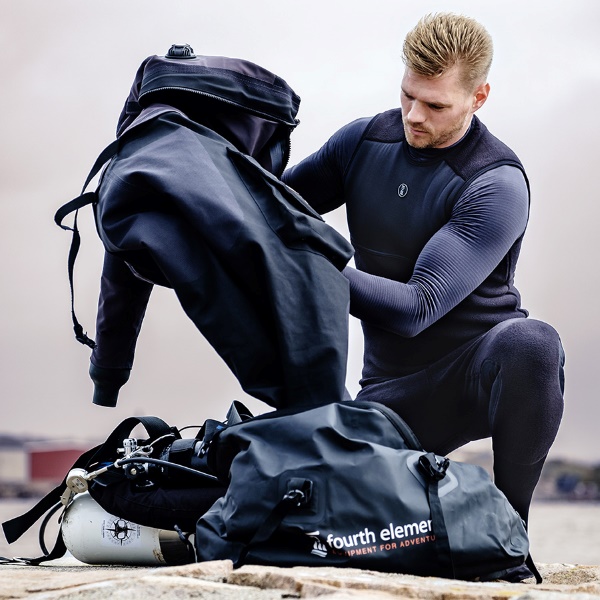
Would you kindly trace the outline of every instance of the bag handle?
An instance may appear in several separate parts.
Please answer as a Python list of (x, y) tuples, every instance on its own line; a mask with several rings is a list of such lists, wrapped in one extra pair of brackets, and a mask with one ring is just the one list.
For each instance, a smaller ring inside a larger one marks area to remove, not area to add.
[(282, 522), (292, 509), (306, 506), (310, 501), (312, 495), (313, 481), (301, 478), (293, 478), (288, 482), (286, 493), (274, 507), (271, 512), (256, 531), (249, 543), (245, 546), (235, 564), (235, 568), (242, 566), (248, 554), (252, 548), (259, 544), (268, 540), (275, 532)]
[[(93, 349), (95, 345), (95, 341), (88, 337), (76, 317), (74, 306), (74, 290), (73, 277), (75, 261), (80, 247), (81, 239), (77, 224), (78, 213), (79, 209), (90, 204), (94, 204), (97, 200), (96, 192), (84, 192), (90, 182), (97, 174), (106, 162), (112, 158), (118, 150), (119, 140), (117, 139), (104, 149), (96, 160), (85, 181), (80, 196), (68, 202), (59, 208), (55, 214), (54, 219), (55, 223), (64, 230), (72, 231), (73, 235), (68, 257), (68, 272), (71, 301), (71, 312), (75, 337), (77, 341)], [(72, 227), (62, 224), (63, 219), (74, 210), (75, 214)]]

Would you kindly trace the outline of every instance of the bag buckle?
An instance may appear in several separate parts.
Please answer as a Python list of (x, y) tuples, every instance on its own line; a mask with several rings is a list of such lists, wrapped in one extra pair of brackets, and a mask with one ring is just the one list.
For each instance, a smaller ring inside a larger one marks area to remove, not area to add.
[(422, 473), (427, 477), (432, 480), (438, 481), (442, 479), (446, 476), (446, 472), (450, 463), (449, 459), (445, 458), (438, 459), (436, 455), (432, 453), (427, 453), (420, 456), (418, 461), (418, 465)]
[(292, 478), (287, 483), (287, 491), (283, 498), (284, 501), (289, 502), (297, 507), (307, 506), (312, 498), (313, 482), (309, 480), (300, 478)]

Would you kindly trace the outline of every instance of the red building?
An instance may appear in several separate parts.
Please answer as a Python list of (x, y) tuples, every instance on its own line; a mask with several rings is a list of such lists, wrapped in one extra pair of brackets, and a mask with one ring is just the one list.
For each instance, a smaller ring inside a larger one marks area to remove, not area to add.
[(41, 443), (36, 442), (27, 444), (27, 451), (29, 466), (29, 482), (35, 486), (44, 487), (49, 484), (57, 484), (62, 481), (77, 459), (86, 451), (90, 449), (89, 445), (75, 443), (43, 442)]

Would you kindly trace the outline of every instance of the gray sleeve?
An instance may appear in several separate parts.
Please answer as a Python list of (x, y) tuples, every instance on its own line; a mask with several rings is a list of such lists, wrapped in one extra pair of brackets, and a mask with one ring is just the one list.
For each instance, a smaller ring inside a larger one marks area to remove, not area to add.
[(455, 204), (448, 222), (429, 239), (418, 257), (413, 274), (406, 284), (370, 274), (347, 267), (344, 272), (350, 283), (351, 297), (351, 314), (366, 322), (405, 337), (413, 337), (438, 320), (475, 290), (491, 273), (525, 231), (529, 210), (529, 193), (523, 173), (514, 166), (501, 166), (484, 173), (468, 186)]
[(298, 164), (286, 170), (282, 176), (282, 180), (301, 195), (318, 213), (324, 214), (339, 207), (345, 202), (344, 193), (344, 175), (366, 128), (370, 122), (372, 118), (363, 118), (350, 123), (339, 130), (317, 151), (303, 160)]

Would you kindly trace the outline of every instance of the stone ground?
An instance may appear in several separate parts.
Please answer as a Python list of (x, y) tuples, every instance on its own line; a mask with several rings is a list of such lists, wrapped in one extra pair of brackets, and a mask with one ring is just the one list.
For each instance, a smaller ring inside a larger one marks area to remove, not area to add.
[(151, 600), (192, 598), (203, 600), (277, 600), (284, 599), (367, 600), (415, 599), (420, 600), (568, 600), (600, 599), (600, 567), (562, 564), (543, 564), (537, 565), (545, 581), (537, 586), (533, 580), (517, 584), (494, 582), (479, 583), (339, 568), (286, 568), (247, 566), (234, 570), (228, 560), (173, 567), (95, 567), (83, 565), (71, 559), (60, 559), (49, 566), (36, 567), (0, 565), (0, 600), (27, 598), (34, 600)]

